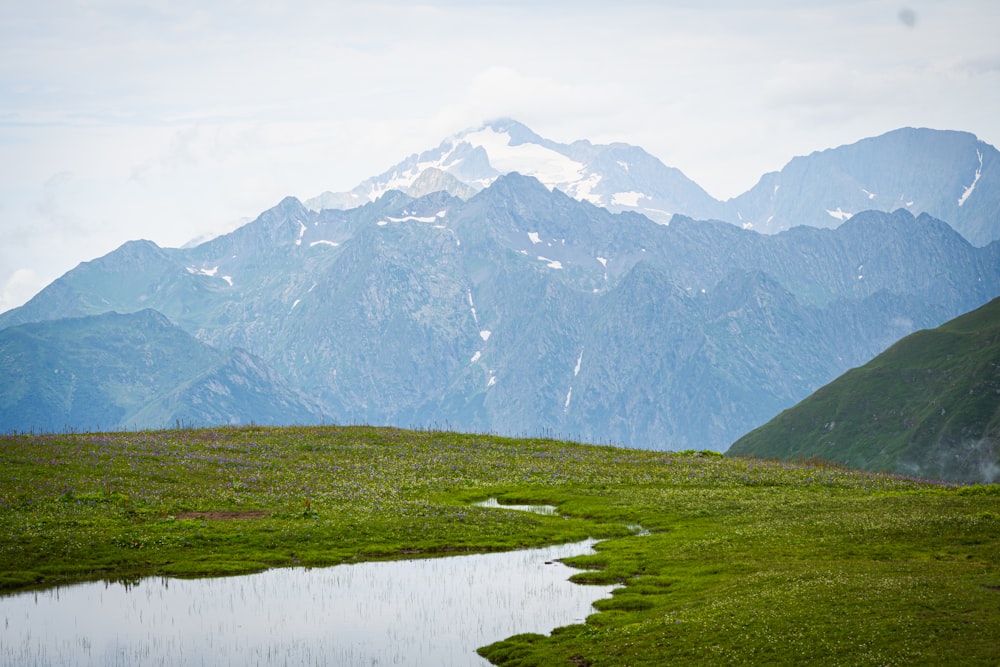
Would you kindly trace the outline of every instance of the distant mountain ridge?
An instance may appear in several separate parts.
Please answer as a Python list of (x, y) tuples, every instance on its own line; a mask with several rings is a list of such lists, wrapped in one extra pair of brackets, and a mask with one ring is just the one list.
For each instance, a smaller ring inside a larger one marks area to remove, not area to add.
[(199, 342), (155, 311), (147, 309), (128, 314), (111, 313), (28, 324), (0, 330), (0, 376), (7, 379), (0, 384), (0, 431), (41, 431), (138, 429), (221, 424), (314, 423), (322, 418), (319, 408), (293, 390), (262, 360), (239, 349), (225, 354)]
[(189, 249), (163, 249), (147, 241), (131, 242), (64, 275), (21, 308), (0, 315), (0, 327), (77, 316), (155, 309), (202, 342), (220, 350), (242, 348), (261, 358), (297, 392), (318, 404), (326, 421), (419, 426), (439, 424), (462, 430), (517, 434), (546, 432), (593, 441), (663, 449), (722, 448), (853, 366), (862, 364), (914, 329), (934, 326), (1000, 295), (1000, 243), (974, 248), (945, 223), (923, 214), (867, 212), (832, 230), (800, 227), (769, 237), (728, 224), (675, 216), (667, 227), (630, 211), (617, 214), (550, 189), (534, 178), (508, 173), (466, 201), (439, 191), (416, 199), (394, 190), (359, 208), (312, 210), (290, 197), (239, 230)]
[(503, 119), (457, 134), (443, 141), (438, 147), (410, 157), (376, 177), (364, 181), (348, 193), (324, 193), (305, 202), (308, 208), (352, 208), (373, 201), (392, 188), (417, 197), (431, 192), (424, 186), (409, 190), (435, 172), (439, 188), (465, 200), (501, 175), (513, 171), (539, 179), (547, 187), (616, 212), (635, 211), (664, 224), (676, 213), (696, 219), (717, 219), (770, 234), (801, 225), (833, 228), (860, 211), (905, 209), (915, 215), (925, 213), (949, 223), (974, 245), (981, 246), (1000, 238), (1000, 152), (967, 132), (904, 128), (847, 145), (793, 158), (781, 171), (765, 174), (754, 188), (725, 202), (716, 200), (676, 168), (668, 167), (642, 149), (622, 143), (595, 145), (583, 140), (564, 145), (542, 138), (515, 120)]
[[(66, 274), (22, 307), (0, 314), (0, 335), (24, 336), (20, 326), (35, 323), (59, 353), (100, 359), (113, 368), (131, 368), (150, 346), (101, 320), (60, 324), (65, 318), (157, 312), (159, 333), (150, 340), (178, 358), (204, 359), (198, 379), (157, 379), (173, 389), (153, 395), (138, 381), (130, 399), (99, 373), (91, 380), (95, 398), (66, 413), (64, 391), (24, 360), (44, 349), (22, 345), (0, 390), (15, 417), (33, 414), (32, 400), (76, 429), (108, 422), (98, 403), (138, 425), (167, 425), (181, 415), (204, 421), (351, 421), (406, 426), (448, 423), (453, 428), (519, 434), (543, 432), (643, 447), (724, 449), (739, 437), (916, 329), (933, 327), (1000, 295), (1000, 195), (997, 150), (967, 133), (909, 128), (798, 158), (728, 203), (715, 200), (692, 181), (636, 146), (555, 143), (506, 118), (460, 133), (341, 194), (326, 193), (304, 204), (291, 196), (231, 233), (182, 249), (161, 248), (149, 241), (133, 241)], [(72, 327), (101, 329), (122, 347), (109, 357), (70, 343)], [(24, 393), (34, 382), (44, 395)]]
[(973, 244), (981, 246), (1000, 238), (1000, 152), (969, 133), (924, 129), (904, 128), (851, 144), (792, 159), (781, 171), (765, 175), (753, 189), (727, 202), (731, 209), (730, 218), (764, 233), (773, 233), (798, 225), (833, 228), (859, 211), (905, 209), (915, 214), (923, 212), (946, 221)]
[(816, 457), (856, 467), (953, 481), (991, 483), (1000, 481), (1000, 298), (939, 327), (910, 334), (860, 368), (853, 369), (733, 444), (727, 454), (791, 459)]

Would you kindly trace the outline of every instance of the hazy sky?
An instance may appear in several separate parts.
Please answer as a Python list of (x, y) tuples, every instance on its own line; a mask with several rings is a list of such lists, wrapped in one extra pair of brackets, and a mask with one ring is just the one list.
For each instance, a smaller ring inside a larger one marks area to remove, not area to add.
[(1000, 146), (1000, 4), (994, 0), (845, 0), (841, 2), (704, 0), (576, 1), (386, 1), (182, 0), (0, 1), (0, 311), (18, 305), (77, 263), (105, 254), (129, 239), (146, 238), (168, 247), (255, 216), (289, 194), (305, 199), (326, 190), (346, 190), (413, 153), (436, 146), (447, 136), (497, 117), (513, 117), (553, 141), (621, 141), (641, 146), (721, 199), (735, 196), (794, 157), (909, 125), (970, 131)]

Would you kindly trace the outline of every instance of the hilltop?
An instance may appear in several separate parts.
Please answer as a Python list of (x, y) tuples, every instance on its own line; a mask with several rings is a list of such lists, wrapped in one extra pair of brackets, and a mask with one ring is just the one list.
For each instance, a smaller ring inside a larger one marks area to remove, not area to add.
[(1000, 298), (937, 328), (910, 334), (862, 367), (854, 369), (733, 444), (727, 454), (791, 459), (815, 457), (869, 470), (882, 470), (946, 480), (990, 483), (1000, 479)]

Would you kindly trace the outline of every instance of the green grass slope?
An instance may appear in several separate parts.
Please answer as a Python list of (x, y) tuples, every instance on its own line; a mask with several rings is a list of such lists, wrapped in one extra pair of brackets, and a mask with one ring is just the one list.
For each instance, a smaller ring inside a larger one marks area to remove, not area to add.
[[(687, 664), (996, 665), (1000, 657), (1000, 488), (996, 486), (953, 486), (874, 473), (700, 453), (671, 453), (589, 446), (557, 441), (357, 427), (247, 428), (0, 437), (0, 592), (93, 579), (130, 580), (147, 575), (179, 576), (229, 574), (283, 566), (316, 566), (355, 561), (509, 549), (598, 537), (597, 554), (571, 559), (577, 582), (622, 584), (584, 623), (560, 628), (549, 635), (521, 634), (479, 649), (495, 665), (590, 666)], [(562, 515), (546, 516), (470, 505), (489, 496), (505, 502), (554, 504)]]
[(889, 471), (943, 480), (992, 483), (1000, 479), (1000, 298), (936, 329), (920, 331), (906, 337), (867, 364), (850, 371), (733, 444), (726, 454), (788, 459), (817, 458), (864, 469)]

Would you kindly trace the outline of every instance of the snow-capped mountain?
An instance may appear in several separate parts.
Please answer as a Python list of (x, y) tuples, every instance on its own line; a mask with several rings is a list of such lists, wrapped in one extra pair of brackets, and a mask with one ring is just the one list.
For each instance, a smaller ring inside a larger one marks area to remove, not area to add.
[(450, 194), (465, 199), (491, 184), (501, 175), (515, 172), (537, 179), (550, 190), (557, 189), (574, 198), (617, 212), (629, 210), (641, 213), (657, 222), (666, 223), (675, 212), (700, 218), (715, 218), (724, 215), (725, 206), (676, 169), (668, 167), (642, 149), (622, 143), (595, 145), (583, 140), (568, 144), (560, 144), (541, 137), (517, 121), (502, 119), (455, 135), (443, 141), (437, 148), (413, 155), (381, 174), (364, 181), (348, 193), (326, 192), (305, 202), (306, 206), (317, 211), (326, 208), (348, 209), (374, 201), (389, 190), (398, 190), (414, 196), (429, 193), (425, 181), (434, 182)]
[[(289, 385), (266, 393), (291, 405), (305, 395), (329, 421), (406, 425), (450, 424), (453, 428), (511, 434), (547, 432), (645, 447), (721, 449), (853, 366), (861, 365), (906, 333), (939, 324), (1000, 295), (1000, 234), (996, 150), (965, 133), (908, 129), (797, 159), (745, 195), (725, 203), (716, 201), (683, 175), (633, 146), (552, 143), (510, 120), (461, 133), (342, 194), (306, 206), (291, 197), (228, 235), (176, 250), (137, 240), (67, 273), (22, 307), (0, 314), (0, 330), (35, 323), (154, 309), (199, 344), (221, 351), (243, 349), (261, 362), (237, 363), (230, 377), (273, 376)], [(135, 415), (181, 414), (186, 402), (213, 400), (215, 413), (238, 417), (258, 399), (244, 396), (240, 405), (218, 404), (223, 393), (177, 391), (178, 401), (136, 406)], [(12, 369), (35, 369), (39, 385), (61, 391), (52, 365), (24, 346), (7, 357)], [(1, 407), (34, 401), (19, 390), (26, 370), (0, 372)], [(961, 217), (944, 221), (926, 213), (937, 205)], [(756, 233), (769, 222), (793, 228), (769, 236)], [(2, 422), (0, 428), (29, 428), (41, 422)], [(79, 424), (106, 423), (106, 415), (91, 415)]]
[(664, 224), (676, 213), (697, 219), (717, 219), (763, 233), (776, 233), (798, 225), (834, 228), (861, 211), (905, 209), (915, 216), (925, 212), (948, 223), (974, 245), (980, 246), (1000, 238), (1000, 151), (967, 132), (904, 128), (846, 145), (794, 158), (779, 171), (765, 174), (754, 188), (726, 202), (716, 200), (677, 169), (668, 167), (642, 149), (622, 143), (595, 145), (585, 140), (563, 145), (543, 138), (514, 120), (499, 120), (452, 136), (433, 149), (414, 155), (345, 193), (326, 192), (304, 203), (311, 209), (350, 209), (373, 201), (391, 189), (417, 197), (440, 189), (465, 201), (503, 174), (515, 172), (536, 178), (548, 188), (615, 212), (635, 211)]

